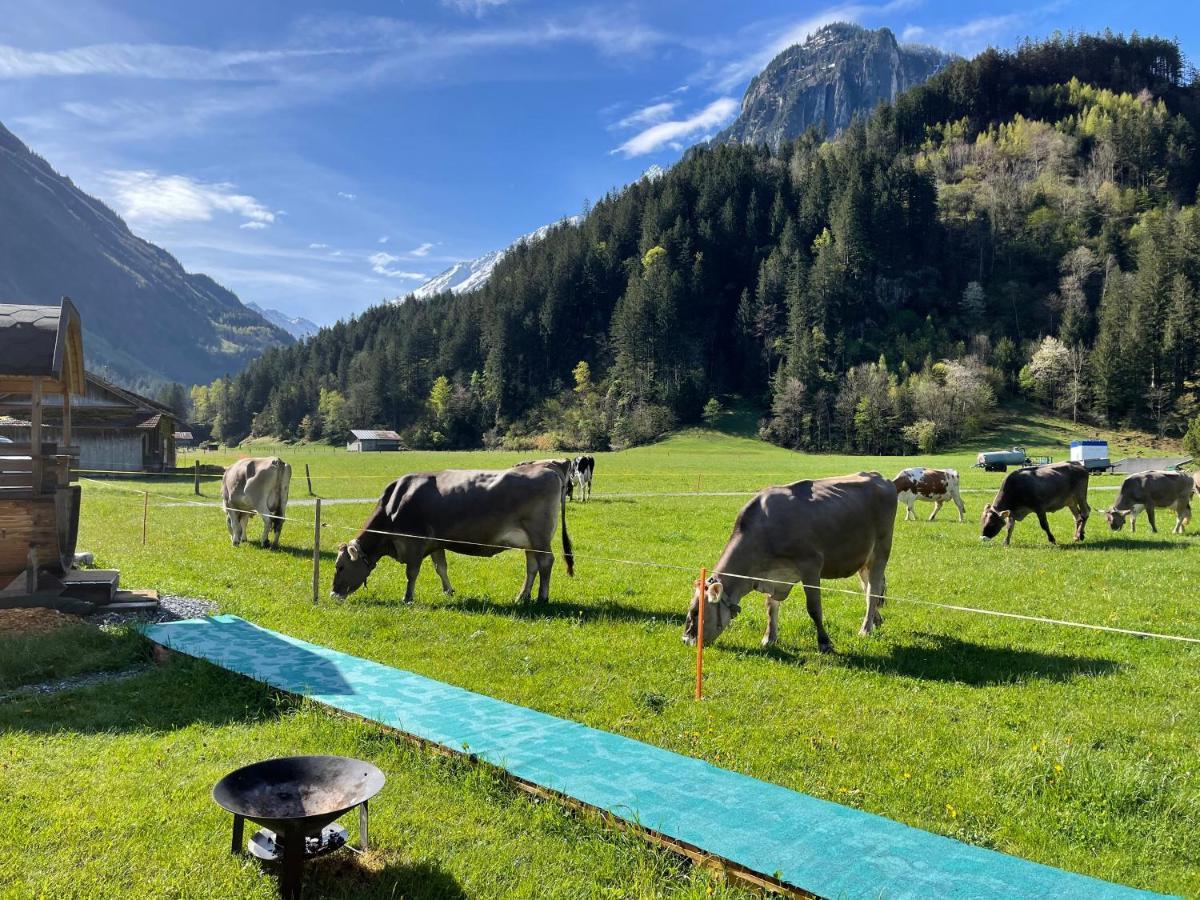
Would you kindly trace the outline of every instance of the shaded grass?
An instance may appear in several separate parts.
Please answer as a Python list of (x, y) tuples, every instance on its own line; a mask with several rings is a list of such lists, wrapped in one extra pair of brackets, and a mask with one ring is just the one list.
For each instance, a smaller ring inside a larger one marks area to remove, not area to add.
[(139, 635), (126, 628), (100, 629), (82, 624), (66, 626), (52, 633), (28, 636), (0, 635), (0, 693), (18, 686), (67, 677), (78, 673), (121, 669), (148, 658), (145, 642)]
[[(124, 583), (206, 597), (266, 627), (697, 757), (722, 766), (968, 841), (1095, 876), (1188, 895), (1200, 894), (1200, 771), (1200, 710), (1191, 699), (1200, 687), (1197, 647), (974, 616), (904, 603), (911, 598), (1200, 637), (1194, 611), (1200, 540), (1161, 533), (1111, 534), (1095, 516), (1085, 545), (1050, 547), (1033, 519), (1018, 524), (1012, 548), (979, 545), (977, 516), (1002, 476), (972, 469), (976, 446), (929, 459), (799, 455), (743, 438), (693, 429), (650, 447), (597, 456), (596, 502), (569, 505), (568, 520), (579, 558), (574, 580), (556, 566), (550, 607), (515, 605), (525, 563), (517, 553), (486, 560), (454, 556), (449, 565), (458, 596), (443, 597), (431, 568), (423, 570), (414, 606), (403, 606), (404, 571), (385, 560), (362, 592), (343, 604), (311, 604), (312, 508), (293, 504), (284, 531), (285, 553), (230, 545), (218, 510), (151, 504), (151, 545), (140, 547), (141, 498), (88, 485), (81, 542), (103, 565), (121, 568)], [(766, 623), (762, 604), (749, 597), (738, 620), (706, 654), (706, 701), (690, 701), (692, 654), (678, 639), (695, 571), (716, 560), (744, 498), (702, 494), (875, 468), (889, 475), (912, 463), (958, 467), (966, 493), (969, 522), (897, 523), (884, 630), (866, 640), (854, 634), (864, 612), (855, 582), (828, 582), (825, 601), (826, 623), (839, 654), (820, 656), (800, 597), (783, 606), (780, 647), (764, 652), (757, 643)], [(369, 499), (324, 508), (324, 549), (355, 533), (387, 480), (405, 471), (509, 465), (523, 454), (453, 453), (353, 454), (290, 450), (293, 500), (304, 498), (303, 463), (309, 461), (317, 490), (328, 497)], [(1023, 443), (1031, 452), (1066, 457), (1061, 424), (1028, 420), (990, 437), (977, 448)], [(493, 886), (488, 862), (454, 860), (440, 843), (428, 857), (462, 884)], [(556, 859), (551, 839), (532, 838), (531, 849), (484, 830), (478, 840), (493, 853)], [(579, 857), (578, 880), (547, 880), (544, 895), (568, 896), (581, 885), (608, 884), (605, 866)], [(260, 727), (303, 741), (309, 727), (302, 711)], [(1108, 506), (1118, 479), (1093, 478), (1092, 506)], [(675, 875), (653, 866), (646, 891), (680, 890)], [(430, 800), (430, 820), (453, 819), (459, 799)], [(1050, 521), (1060, 540), (1070, 540), (1070, 516), (1059, 512)], [(186, 500), (192, 484), (182, 481), (160, 490)], [(662, 564), (664, 569), (603, 561), (602, 557)], [(326, 557), (322, 594), (331, 574)]]

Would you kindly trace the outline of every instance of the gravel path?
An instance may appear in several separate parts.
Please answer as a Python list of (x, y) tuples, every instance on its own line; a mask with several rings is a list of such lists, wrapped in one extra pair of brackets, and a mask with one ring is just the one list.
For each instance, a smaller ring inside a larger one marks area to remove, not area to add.
[(0, 693), (0, 703), (25, 697), (50, 695), (60, 692), (103, 683), (122, 680), (140, 675), (151, 670), (152, 666), (143, 664), (115, 671), (106, 671), (83, 673), (59, 679), (18, 687), (6, 693)]
[(158, 611), (100, 611), (84, 619), (89, 623), (100, 626), (130, 623), (154, 624), (212, 615), (218, 612), (217, 604), (207, 600), (173, 595), (161, 595)]

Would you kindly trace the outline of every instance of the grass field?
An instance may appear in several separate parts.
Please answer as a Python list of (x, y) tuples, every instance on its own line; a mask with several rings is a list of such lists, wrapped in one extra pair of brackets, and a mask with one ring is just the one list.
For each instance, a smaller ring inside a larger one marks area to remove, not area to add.
[[(1087, 874), (1166, 892), (1200, 895), (1200, 711), (1195, 703), (1200, 647), (946, 611), (905, 602), (909, 598), (1197, 637), (1198, 526), (1185, 535), (1110, 533), (1097, 513), (1083, 545), (1049, 547), (1033, 518), (1018, 525), (1011, 549), (978, 543), (978, 515), (1001, 477), (970, 468), (977, 450), (1014, 444), (1063, 459), (1067, 426), (1030, 417), (952, 454), (926, 459), (803, 456), (730, 434), (688, 431), (651, 447), (598, 456), (595, 499), (568, 507), (578, 576), (556, 567), (550, 607), (516, 606), (525, 561), (515, 552), (489, 560), (449, 558), (456, 596), (444, 597), (430, 565), (423, 570), (415, 605), (402, 606), (403, 569), (385, 559), (364, 590), (342, 604), (311, 605), (312, 507), (305, 502), (304, 462), (325, 505), (323, 596), (328, 591), (334, 543), (351, 537), (387, 480), (404, 471), (508, 465), (528, 453), (352, 454), (315, 449), (282, 451), (295, 468), (283, 549), (231, 548), (220, 511), (184, 502), (217, 500), (215, 479), (195, 499), (188, 479), (86, 485), (80, 546), (122, 573), (122, 583), (215, 600), (223, 610), (293, 635), (664, 747), (812, 794), (975, 843)], [(226, 770), (255, 758), (293, 752), (344, 752), (367, 756), (386, 770), (390, 783), (374, 808), (376, 852), (318, 869), (325, 890), (347, 896), (701, 896), (732, 891), (635, 840), (514, 794), (489, 775), (397, 745), (369, 728), (298, 705), (203, 664), (185, 663), (55, 698), (0, 701), (0, 803), (11, 813), (0, 827), (0, 882), (18, 895), (269, 897), (273, 886), (254, 866), (227, 854), (227, 818), (208, 799), (208, 789)], [(759, 648), (766, 613), (755, 599), (706, 655), (706, 700), (691, 701), (693, 654), (679, 640), (692, 580), (718, 557), (744, 497), (720, 495), (808, 477), (877, 468), (887, 475), (913, 463), (955, 466), (962, 474), (969, 521), (960, 526), (948, 507), (935, 524), (897, 522), (884, 629), (860, 639), (863, 598), (827, 591), (824, 615), (838, 654), (821, 656), (800, 597), (783, 605), (778, 649)], [(132, 641), (118, 633), (66, 655), (59, 637), (0, 645), (0, 689), (70, 671), (129, 664)], [(1109, 505), (1117, 479), (1094, 478), (1092, 507)], [(148, 547), (141, 544), (142, 486), (151, 491)], [(1057, 536), (1070, 540), (1070, 516), (1050, 517)]]

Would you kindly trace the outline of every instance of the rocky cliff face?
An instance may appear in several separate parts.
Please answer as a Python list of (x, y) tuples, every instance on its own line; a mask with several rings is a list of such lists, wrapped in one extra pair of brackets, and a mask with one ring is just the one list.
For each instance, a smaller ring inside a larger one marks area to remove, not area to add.
[(856, 25), (842, 23), (825, 26), (801, 43), (782, 52), (749, 84), (738, 118), (714, 139), (716, 143), (728, 142), (766, 144), (774, 148), (816, 126), (832, 137), (846, 127), (856, 115), (867, 114), (880, 102), (893, 100), (899, 93), (926, 80), (955, 57), (931, 47), (899, 44), (890, 29), (869, 30)]

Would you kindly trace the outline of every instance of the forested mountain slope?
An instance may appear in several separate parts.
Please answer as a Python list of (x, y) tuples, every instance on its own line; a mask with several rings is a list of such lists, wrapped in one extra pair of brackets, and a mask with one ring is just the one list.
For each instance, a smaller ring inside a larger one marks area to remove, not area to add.
[(565, 226), (507, 256), (482, 291), (374, 309), (299, 346), (270, 351), (234, 380), (198, 393), (198, 409), (228, 439), (255, 433), (337, 438), (347, 426), (386, 425), (402, 428), (415, 445), (462, 446), (501, 441), (598, 447), (645, 440), (680, 421), (697, 420), (711, 397), (738, 393), (771, 404), (763, 435), (791, 447), (882, 452), (955, 440), (980, 428), (997, 401), (1020, 392), (1079, 416), (1172, 429), (1194, 415), (1200, 367), (1200, 216), (1197, 212), (1197, 84), (1185, 83), (1179, 50), (1171, 41), (1107, 36), (1055, 40), (956, 62), (830, 143), (812, 131), (778, 150), (727, 144), (698, 150), (658, 179), (641, 181), (597, 204), (579, 226)]

